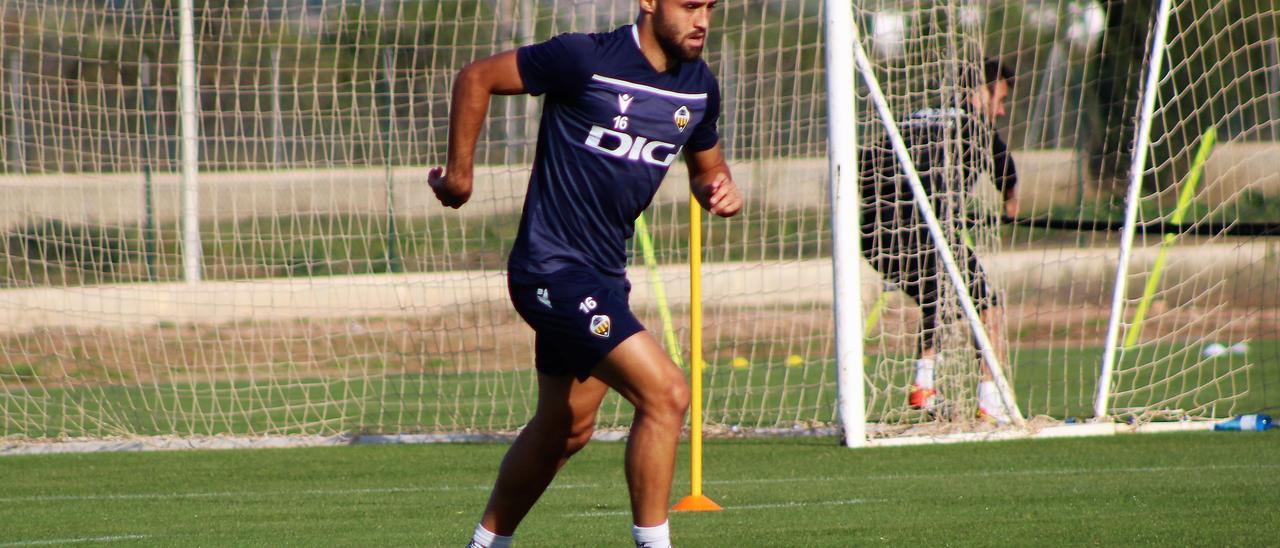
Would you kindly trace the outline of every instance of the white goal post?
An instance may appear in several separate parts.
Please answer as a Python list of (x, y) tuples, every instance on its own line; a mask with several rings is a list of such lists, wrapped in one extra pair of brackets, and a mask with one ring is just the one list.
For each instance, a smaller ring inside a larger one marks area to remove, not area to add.
[(1119, 342), (1119, 334), (1125, 310), (1127, 279), (1132, 252), (1142, 185), (1151, 138), (1151, 130), (1155, 108), (1158, 85), (1163, 69), (1166, 35), (1170, 16), (1171, 0), (1160, 0), (1156, 17), (1153, 25), (1154, 33), (1151, 43), (1149, 61), (1144, 80), (1140, 110), (1138, 114), (1138, 127), (1134, 142), (1134, 152), (1129, 173), (1128, 188), (1125, 197), (1125, 215), (1112, 301), (1112, 306), (1094, 403), (1094, 421), (1107, 420), (1112, 379)]

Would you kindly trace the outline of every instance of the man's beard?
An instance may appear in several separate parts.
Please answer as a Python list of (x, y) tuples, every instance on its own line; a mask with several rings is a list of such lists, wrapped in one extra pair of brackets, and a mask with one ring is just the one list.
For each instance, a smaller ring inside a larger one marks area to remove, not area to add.
[(687, 49), (682, 46), (682, 38), (678, 30), (668, 24), (660, 16), (656, 16), (654, 20), (655, 36), (660, 47), (668, 58), (684, 62), (699, 59), (701, 52), (701, 48), (695, 49)]

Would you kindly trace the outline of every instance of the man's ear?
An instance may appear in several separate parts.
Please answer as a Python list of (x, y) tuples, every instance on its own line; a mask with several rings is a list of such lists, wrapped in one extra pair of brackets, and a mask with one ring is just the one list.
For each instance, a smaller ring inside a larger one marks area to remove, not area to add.
[(970, 106), (974, 112), (981, 113), (988, 110), (991, 95), (991, 91), (987, 86), (983, 85), (975, 89), (974, 93), (970, 94), (969, 99)]
[(641, 12), (645, 14), (651, 14), (655, 12), (658, 0), (639, 0), (639, 7)]

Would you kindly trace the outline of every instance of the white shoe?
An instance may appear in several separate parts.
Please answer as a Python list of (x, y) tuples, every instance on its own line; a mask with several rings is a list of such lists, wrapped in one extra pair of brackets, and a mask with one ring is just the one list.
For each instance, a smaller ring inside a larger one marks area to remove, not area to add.
[(1003, 404), (999, 402), (979, 402), (977, 413), (977, 418), (984, 420), (994, 421), (999, 426), (1009, 425), (1012, 421)]

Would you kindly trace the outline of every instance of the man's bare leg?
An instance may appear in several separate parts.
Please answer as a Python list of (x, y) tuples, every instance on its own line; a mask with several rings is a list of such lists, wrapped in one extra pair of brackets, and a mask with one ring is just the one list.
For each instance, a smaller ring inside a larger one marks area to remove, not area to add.
[(920, 336), (920, 351), (915, 364), (915, 371), (910, 391), (908, 395), (908, 403), (911, 408), (933, 411), (938, 401), (937, 392), (934, 381), (937, 350), (932, 343), (937, 328), (936, 319), (936, 307), (921, 307), (923, 315)]
[[(1005, 338), (1005, 318), (1002, 307), (993, 306), (980, 311), (980, 318), (986, 330), (992, 346), (993, 353), (1007, 375), (1010, 371), (1009, 367), (1007, 342)], [(993, 381), (994, 378), (985, 360), (982, 360), (982, 381)]]
[[(999, 424), (1006, 424), (1011, 422), (1011, 416), (1005, 408), (1003, 399), (994, 381), (994, 376), (987, 362), (983, 358), (981, 380), (978, 386), (978, 402), (980, 413), (993, 419)], [(1008, 380), (1012, 371), (1008, 359), (1003, 308), (992, 306), (981, 311), (980, 316), (991, 343), (991, 349)]]
[[(1008, 358), (1007, 343), (1004, 336), (1005, 330), (1005, 322), (1003, 308), (996, 306), (992, 306), (981, 310), (979, 314), (984, 327), (987, 331), (992, 350), (1000, 364), (1008, 371)], [(933, 390), (934, 370), (937, 359), (937, 349), (930, 344), (924, 344), (917, 361), (914, 385)], [(981, 382), (994, 382), (994, 377), (986, 361), (979, 356), (981, 367)], [(911, 399), (913, 406), (920, 407), (925, 406), (923, 397)], [(927, 333), (921, 333), (927, 342), (930, 338)]]
[(633, 404), (636, 410), (627, 444), (625, 464), (634, 524), (641, 527), (657, 526), (666, 522), (678, 440), (689, 404), (690, 394), (684, 373), (674, 364), (654, 338), (646, 331), (641, 331), (615, 347), (593, 373)]
[(480, 523), (488, 530), (501, 536), (510, 536), (569, 458), (587, 444), (593, 432), (597, 411), (608, 388), (605, 383), (593, 377), (581, 382), (572, 377), (555, 377), (538, 373), (539, 396), (535, 416), (520, 433), (502, 461), (494, 488)]
[[(992, 350), (1002, 366), (1008, 369), (1008, 346), (1004, 336), (1005, 330), (1005, 319), (1002, 307), (989, 307), (980, 311), (979, 316), (988, 334), (988, 338), (992, 345)], [(922, 349), (918, 359), (927, 361), (931, 364), (937, 361), (937, 349), (931, 346), (927, 346)], [(991, 382), (994, 378), (984, 358), (981, 369), (981, 380)]]

